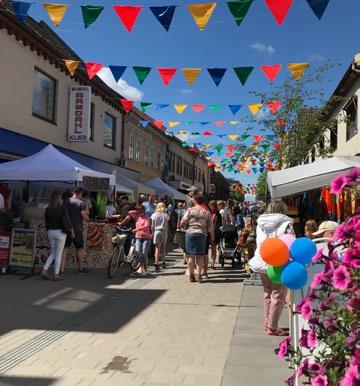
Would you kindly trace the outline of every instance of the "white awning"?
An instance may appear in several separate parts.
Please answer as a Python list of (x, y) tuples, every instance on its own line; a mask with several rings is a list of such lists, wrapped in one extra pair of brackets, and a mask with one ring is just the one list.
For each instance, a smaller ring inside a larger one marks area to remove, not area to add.
[(157, 194), (161, 196), (166, 195), (170, 196), (171, 197), (176, 200), (180, 200), (183, 201), (186, 199), (186, 195), (178, 191), (171, 186), (167, 184), (158, 177), (146, 183), (146, 184), (151, 187), (155, 189)]

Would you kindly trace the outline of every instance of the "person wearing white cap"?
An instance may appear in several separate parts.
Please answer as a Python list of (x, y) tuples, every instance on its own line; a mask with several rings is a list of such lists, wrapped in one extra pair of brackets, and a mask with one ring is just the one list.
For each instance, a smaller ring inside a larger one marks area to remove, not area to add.
[(333, 221), (325, 221), (320, 224), (318, 231), (315, 232), (311, 235), (314, 236), (320, 236), (321, 238), (328, 239), (332, 238), (335, 232), (337, 227), (338, 227), (338, 223), (337, 223)]

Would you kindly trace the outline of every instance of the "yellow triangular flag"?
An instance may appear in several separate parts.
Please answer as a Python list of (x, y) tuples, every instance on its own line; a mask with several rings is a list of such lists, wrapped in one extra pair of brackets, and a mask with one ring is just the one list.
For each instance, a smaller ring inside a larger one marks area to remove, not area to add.
[(73, 76), (80, 62), (81, 61), (73, 60), (63, 59), (68, 70), (71, 76)]
[(168, 124), (170, 127), (171, 128), (176, 126), (180, 124), (180, 122), (178, 121), (169, 121)]
[(187, 105), (185, 104), (174, 104), (174, 107), (176, 111), (180, 114), (184, 112), (184, 111), (187, 107)]
[(43, 6), (48, 13), (49, 16), (55, 26), (58, 26), (62, 20), (68, 8), (68, 4), (54, 4), (44, 3)]
[(190, 86), (192, 86), (195, 81), (200, 73), (201, 72), (201, 68), (183, 68), (182, 70), (183, 74), (189, 85)]
[(205, 28), (216, 6), (216, 3), (206, 3), (204, 4), (192, 4), (188, 5), (188, 9), (192, 15), (194, 19), (195, 22), (201, 31)]
[(177, 134), (180, 135), (186, 135), (189, 133), (186, 131), (178, 131)]
[(233, 141), (235, 141), (238, 137), (238, 135), (228, 135), (228, 138)]
[(288, 68), (291, 73), (296, 80), (301, 80), (303, 76), (306, 69), (309, 65), (308, 63), (290, 63), (292, 64), (288, 64)]
[(261, 108), (262, 107), (262, 103), (258, 103), (256, 104), (249, 104), (248, 107), (250, 111), (253, 115), (256, 115)]

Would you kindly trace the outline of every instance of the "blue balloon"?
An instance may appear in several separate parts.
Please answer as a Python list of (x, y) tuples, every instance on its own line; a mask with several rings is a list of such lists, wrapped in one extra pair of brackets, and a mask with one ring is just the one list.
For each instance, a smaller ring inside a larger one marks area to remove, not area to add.
[(306, 237), (302, 237), (297, 239), (292, 243), (292, 244), (290, 248), (290, 253), (293, 260), (302, 264), (309, 264), (311, 261), (313, 256), (316, 254), (317, 250), (315, 243), (310, 239)]
[(292, 262), (287, 265), (283, 268), (281, 275), (281, 280), (284, 286), (295, 291), (304, 287), (308, 280), (308, 274), (305, 267), (301, 264), (297, 262)]

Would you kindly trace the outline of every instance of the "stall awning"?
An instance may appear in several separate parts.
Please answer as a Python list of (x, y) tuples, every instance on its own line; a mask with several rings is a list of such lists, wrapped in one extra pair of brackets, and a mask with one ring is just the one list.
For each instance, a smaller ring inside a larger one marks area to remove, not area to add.
[(108, 178), (111, 185), (115, 185), (115, 176), (111, 174), (102, 173), (89, 168), (72, 159), (56, 149), (52, 145), (48, 145), (39, 152), (25, 158), (20, 159), (0, 164), (0, 180), (11, 181), (15, 180), (20, 181), (82, 181), (84, 176), (103, 178)]
[(346, 157), (339, 157), (341, 156), (317, 161), (309, 164), (294, 167), (277, 171), (269, 172), (267, 176), (267, 184), (272, 198), (277, 198), (291, 195), (319, 188), (325, 186), (330, 185), (333, 179), (337, 176), (347, 171), (360, 166), (360, 156)]
[(186, 199), (186, 195), (178, 191), (169, 185), (167, 184), (158, 177), (146, 183), (146, 184), (151, 187), (155, 189), (157, 194), (161, 196), (167, 195), (171, 197), (176, 200), (180, 200), (183, 201)]

